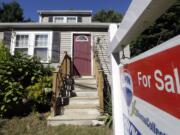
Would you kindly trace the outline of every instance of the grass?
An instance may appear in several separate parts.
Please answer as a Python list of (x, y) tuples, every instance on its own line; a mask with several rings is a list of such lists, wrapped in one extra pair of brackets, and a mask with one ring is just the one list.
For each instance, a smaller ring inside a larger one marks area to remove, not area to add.
[(26, 117), (21, 118), (15, 117), (11, 119), (5, 120), (0, 120), (0, 135), (110, 135), (111, 133), (110, 129), (109, 129), (105, 127), (101, 127), (83, 126), (63, 125), (54, 127), (48, 126), (47, 125), (46, 120), (40, 120), (40, 119), (37, 115), (33, 114), (35, 115), (30, 115)]

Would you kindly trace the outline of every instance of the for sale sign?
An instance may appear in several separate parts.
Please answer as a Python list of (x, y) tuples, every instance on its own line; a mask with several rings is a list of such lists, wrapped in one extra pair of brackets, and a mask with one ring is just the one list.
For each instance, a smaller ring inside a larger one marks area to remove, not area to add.
[(121, 86), (123, 94), (124, 118), (125, 135), (129, 135), (180, 135), (180, 45), (176, 45), (175, 47), (171, 48), (141, 59), (126, 65), (120, 68)]

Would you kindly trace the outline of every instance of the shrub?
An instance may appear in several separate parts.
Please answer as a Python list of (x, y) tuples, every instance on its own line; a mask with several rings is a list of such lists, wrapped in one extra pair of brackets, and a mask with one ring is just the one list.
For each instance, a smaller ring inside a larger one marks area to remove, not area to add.
[(52, 81), (52, 77), (47, 76), (41, 77), (38, 81), (38, 82), (34, 84), (27, 87), (26, 89), (27, 95), (27, 99), (33, 102), (34, 104), (34, 109), (36, 109), (35, 111), (43, 112), (44, 111), (48, 111), (46, 110), (50, 108), (51, 95)]
[[(0, 115), (3, 116), (7, 114), (7, 112), (13, 112), (12, 109), (17, 109), (18, 105), (26, 103), (28, 101), (28, 97), (32, 91), (28, 91), (28, 87), (30, 86), (37, 85), (35, 84), (40, 82), (38, 81), (45, 76), (47, 76), (51, 74), (49, 67), (44, 67), (36, 57), (32, 57), (25, 55), (21, 53), (16, 53), (13, 57), (9, 52), (9, 51), (5, 46), (1, 44), (0, 47)], [(41, 100), (37, 101), (39, 97), (38, 97), (36, 101), (37, 102), (41, 102)], [(37, 92), (41, 98), (41, 94)]]
[(2, 44), (4, 43), (0, 43), (0, 61), (3, 60), (9, 60), (11, 56), (9, 50)]

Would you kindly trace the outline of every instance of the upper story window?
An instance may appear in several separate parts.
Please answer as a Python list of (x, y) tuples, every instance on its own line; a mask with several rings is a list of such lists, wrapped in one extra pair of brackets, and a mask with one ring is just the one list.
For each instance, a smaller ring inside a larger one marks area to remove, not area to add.
[(56, 23), (77, 23), (77, 16), (54, 16), (53, 18), (53, 22)]
[(77, 17), (73, 16), (69, 16), (68, 18), (67, 16), (67, 23), (77, 23)]
[(65, 23), (65, 17), (61, 16), (55, 16), (54, 18), (54, 22), (57, 23)]

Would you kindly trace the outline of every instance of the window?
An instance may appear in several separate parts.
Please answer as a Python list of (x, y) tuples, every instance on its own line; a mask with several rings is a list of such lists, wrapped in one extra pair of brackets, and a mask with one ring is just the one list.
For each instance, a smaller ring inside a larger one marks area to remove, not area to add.
[(44, 34), (37, 34), (39, 35), (35, 35), (35, 42), (34, 55), (41, 59), (43, 61), (47, 61), (48, 59), (48, 35)]
[(41, 61), (47, 61), (48, 59), (48, 49), (46, 48), (35, 48), (34, 51), (34, 56), (35, 56), (39, 58), (40, 58)]
[(73, 16), (69, 16), (68, 18), (67, 16), (67, 23), (77, 23), (77, 17)]
[(35, 38), (35, 46), (38, 47), (47, 47), (48, 45), (48, 35), (36, 35)]
[(77, 16), (54, 16), (53, 19), (54, 21), (52, 22), (57, 23), (77, 23)]
[(85, 42), (89, 41), (87, 36), (83, 35), (80, 35), (76, 37), (75, 41), (81, 42)]
[(54, 22), (57, 23), (65, 23), (65, 17), (61, 16), (55, 16), (54, 18)]
[(50, 61), (52, 56), (51, 57), (52, 53), (51, 51), (52, 49), (52, 32), (50, 31), (18, 31), (14, 33), (17, 36), (11, 38), (12, 42), (11, 43), (10, 51), (13, 55), (16, 51), (24, 52), (22, 53), (32, 56), (36, 56), (40, 58), (41, 62), (46, 63)]
[(15, 52), (19, 51), (20, 52), (25, 53), (23, 54), (28, 54), (28, 45), (29, 35), (16, 35), (16, 41), (15, 48)]

